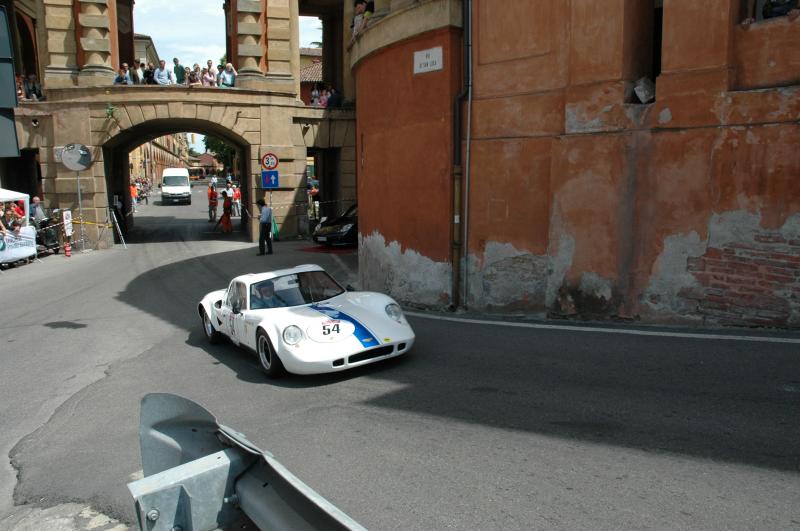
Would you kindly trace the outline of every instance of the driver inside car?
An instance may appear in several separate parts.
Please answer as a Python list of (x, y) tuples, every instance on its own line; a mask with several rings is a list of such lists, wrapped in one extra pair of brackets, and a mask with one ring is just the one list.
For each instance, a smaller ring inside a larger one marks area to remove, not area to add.
[(252, 287), (251, 300), (251, 309), (266, 309), (279, 307), (283, 306), (276, 297), (274, 291), (274, 282), (267, 280)]

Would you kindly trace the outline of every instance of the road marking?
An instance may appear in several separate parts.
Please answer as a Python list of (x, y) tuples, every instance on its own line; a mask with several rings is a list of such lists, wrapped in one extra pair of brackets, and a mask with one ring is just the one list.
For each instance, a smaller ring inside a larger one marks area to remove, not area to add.
[(757, 342), (791, 344), (800, 344), (800, 338), (765, 337), (715, 334), (689, 333), (685, 332), (668, 332), (618, 328), (589, 327), (570, 325), (557, 325), (530, 323), (522, 323), (472, 319), (442, 316), (415, 312), (403, 312), (408, 316), (437, 320), (475, 324), (547, 330), (629, 335), (712, 340), (744, 341)]

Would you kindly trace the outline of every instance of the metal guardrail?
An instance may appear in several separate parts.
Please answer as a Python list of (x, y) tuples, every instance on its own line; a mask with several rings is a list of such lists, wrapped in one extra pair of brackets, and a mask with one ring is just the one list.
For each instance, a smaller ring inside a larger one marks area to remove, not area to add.
[(269, 453), (261, 450), (248, 441), (244, 435), (220, 424), (212, 414), (193, 401), (173, 394), (148, 394), (142, 400), (139, 432), (144, 479), (127, 484), (135, 502), (139, 528), (144, 531), (202, 531), (223, 528), (241, 520), (244, 513), (260, 529), (293, 530), (360, 530), (364, 528), (296, 477)]

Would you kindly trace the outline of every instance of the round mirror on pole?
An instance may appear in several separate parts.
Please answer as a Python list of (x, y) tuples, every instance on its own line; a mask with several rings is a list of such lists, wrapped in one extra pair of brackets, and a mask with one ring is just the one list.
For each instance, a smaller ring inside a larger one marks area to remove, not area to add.
[(83, 144), (72, 143), (64, 146), (61, 156), (62, 164), (67, 168), (76, 172), (76, 180), (80, 226), (81, 244), (82, 251), (85, 251), (85, 242), (86, 238), (85, 233), (82, 206), (82, 197), (79, 172), (88, 169), (92, 162), (92, 158), (90, 150)]
[(85, 145), (79, 144), (67, 144), (62, 151), (62, 163), (69, 169), (75, 171), (83, 171), (89, 168), (92, 163), (92, 158), (90, 150)]

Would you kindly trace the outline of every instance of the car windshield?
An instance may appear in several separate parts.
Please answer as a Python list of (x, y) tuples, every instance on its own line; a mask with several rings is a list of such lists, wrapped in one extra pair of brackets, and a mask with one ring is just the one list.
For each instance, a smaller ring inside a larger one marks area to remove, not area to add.
[(314, 271), (282, 276), (252, 284), (250, 288), (250, 310), (299, 306), (322, 301), (337, 296), (345, 291), (342, 287), (324, 271)]
[(188, 177), (184, 176), (176, 175), (169, 175), (163, 177), (163, 186), (188, 186), (189, 182)]
[(356, 217), (357, 215), (357, 204), (353, 204), (341, 217), (348, 218)]

